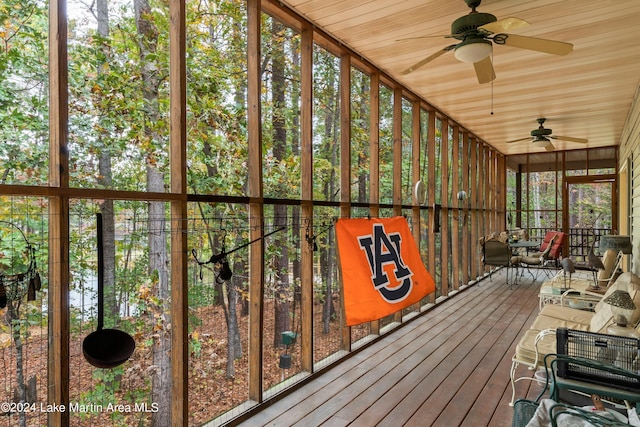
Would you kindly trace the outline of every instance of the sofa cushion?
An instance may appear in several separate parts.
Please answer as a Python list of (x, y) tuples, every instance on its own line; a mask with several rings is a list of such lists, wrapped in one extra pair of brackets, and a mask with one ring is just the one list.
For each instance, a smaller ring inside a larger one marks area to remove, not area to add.
[(580, 330), (589, 330), (594, 313), (587, 311), (559, 305), (557, 304), (547, 304), (542, 309), (532, 324), (530, 329), (540, 331), (546, 329), (555, 329), (559, 327)]
[[(514, 358), (519, 362), (528, 364), (532, 367), (536, 359), (536, 353), (535, 340), (539, 332), (538, 330), (528, 329), (517, 344)], [(556, 337), (554, 333), (541, 339), (538, 343), (538, 352), (539, 352), (537, 365), (540, 366), (543, 364), (544, 356), (551, 353), (556, 353)]]
[(594, 313), (587, 311), (564, 306), (557, 304), (547, 304), (540, 310), (539, 315), (566, 321), (571, 321), (576, 323), (589, 324)]
[[(579, 330), (589, 331), (591, 319), (594, 313), (583, 310), (576, 310), (578, 311), (582, 311), (591, 315), (586, 323), (577, 320), (584, 320), (582, 319), (573, 319), (569, 318), (565, 319), (561, 319), (539, 315), (535, 319), (530, 328), (536, 330), (540, 330), (556, 328), (565, 328)], [(570, 308), (569, 306), (564, 308)]]

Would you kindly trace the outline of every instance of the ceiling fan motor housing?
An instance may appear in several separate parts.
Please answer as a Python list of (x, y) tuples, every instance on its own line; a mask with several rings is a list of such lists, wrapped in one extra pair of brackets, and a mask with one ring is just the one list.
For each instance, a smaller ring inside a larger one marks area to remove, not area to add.
[(543, 128), (539, 128), (531, 131), (531, 136), (534, 137), (541, 137), (548, 136), (552, 134), (552, 129)]
[(486, 13), (475, 12), (461, 17), (454, 21), (451, 26), (451, 34), (457, 39), (462, 40), (470, 35), (474, 35), (478, 36), (478, 27), (497, 21), (497, 19), (494, 15)]

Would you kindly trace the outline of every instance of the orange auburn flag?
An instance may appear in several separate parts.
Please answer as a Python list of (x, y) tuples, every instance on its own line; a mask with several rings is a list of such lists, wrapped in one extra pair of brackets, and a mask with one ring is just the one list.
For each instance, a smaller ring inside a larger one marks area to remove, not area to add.
[(435, 283), (422, 261), (418, 248), (409, 229), (408, 223), (404, 217), (357, 219), (339, 219), (336, 224), (336, 231), (342, 279), (344, 308), (346, 325), (351, 326), (378, 319), (403, 309), (419, 301), (424, 297), (435, 290)]

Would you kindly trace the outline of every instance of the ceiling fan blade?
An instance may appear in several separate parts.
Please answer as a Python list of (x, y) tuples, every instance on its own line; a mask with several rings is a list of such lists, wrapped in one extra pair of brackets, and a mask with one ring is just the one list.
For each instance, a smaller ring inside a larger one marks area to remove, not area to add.
[(496, 78), (493, 67), (490, 57), (486, 57), (486, 58), (473, 64), (474, 66), (477, 77), (479, 83), (482, 84), (490, 82)]
[(493, 34), (498, 33), (507, 32), (511, 30), (521, 28), (530, 25), (530, 23), (524, 20), (517, 18), (513, 17), (510, 17), (502, 19), (477, 27), (480, 29)]
[(532, 37), (509, 34), (498, 34), (493, 37), (494, 44), (503, 44), (514, 47), (546, 53), (558, 55), (566, 55), (572, 51), (573, 45), (569, 43)]
[(560, 136), (556, 136), (552, 135), (551, 138), (565, 141), (572, 142), (583, 143), (587, 143), (588, 141), (587, 139), (579, 138), (568, 137)]
[(524, 137), (526, 138), (521, 138), (505, 142), (508, 143), (514, 143), (523, 141), (528, 140), (532, 139), (530, 138), (532, 137)]
[(549, 143), (549, 144), (545, 146), (545, 150), (548, 151), (554, 151), (555, 149), (554, 145), (550, 142)]
[(432, 38), (453, 38), (454, 36), (455, 35), (448, 34), (446, 35), (430, 35), (422, 36), (410, 37), (398, 39), (394, 40), (397, 42), (411, 40), (416, 40)]
[(410, 67), (400, 73), (400, 74), (405, 75), (410, 73), (423, 66), (429, 62), (437, 58), (452, 49), (457, 45), (450, 45), (438, 51), (422, 60)]

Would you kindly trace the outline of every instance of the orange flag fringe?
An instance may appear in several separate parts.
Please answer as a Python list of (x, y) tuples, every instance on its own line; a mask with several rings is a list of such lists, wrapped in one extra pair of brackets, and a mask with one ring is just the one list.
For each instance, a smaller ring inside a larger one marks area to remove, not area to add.
[(336, 231), (342, 277), (343, 295), (346, 325), (351, 326), (378, 319), (403, 309), (419, 301), (424, 297), (435, 290), (435, 283), (422, 261), (418, 248), (409, 229), (408, 223), (404, 217), (359, 219), (339, 219), (336, 224)]

